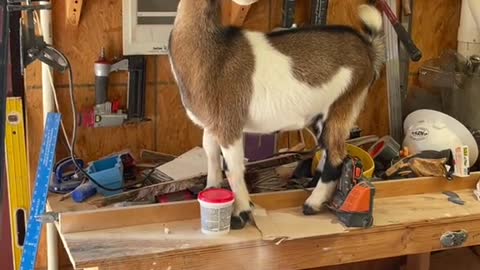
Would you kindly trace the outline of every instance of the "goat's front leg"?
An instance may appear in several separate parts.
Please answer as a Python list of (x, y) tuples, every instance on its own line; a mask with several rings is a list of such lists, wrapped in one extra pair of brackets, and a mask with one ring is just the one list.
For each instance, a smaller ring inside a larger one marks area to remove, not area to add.
[(221, 146), (221, 150), (227, 165), (228, 169), (226, 173), (230, 186), (235, 195), (235, 201), (231, 224), (231, 229), (240, 229), (244, 227), (249, 220), (251, 211), (249, 193), (244, 178), (245, 165), (244, 164), (244, 156), (243, 137), (241, 137), (231, 144), (227, 146)]
[(221, 187), (223, 176), (221, 169), (221, 150), (216, 138), (208, 129), (204, 129), (203, 134), (203, 147), (206, 153), (207, 159), (208, 168), (207, 175), (207, 180), (206, 189), (211, 188), (217, 188)]
[(329, 201), (333, 194), (337, 184), (337, 181), (340, 176), (343, 162), (337, 163), (339, 162), (334, 163), (332, 159), (330, 158), (327, 150), (324, 150), (324, 156), (325, 162), (322, 170), (317, 169), (315, 173), (315, 178), (319, 178), (316, 186), (309, 197), (306, 201), (303, 208), (303, 213), (306, 215), (312, 215), (320, 211), (322, 206), (325, 202)]

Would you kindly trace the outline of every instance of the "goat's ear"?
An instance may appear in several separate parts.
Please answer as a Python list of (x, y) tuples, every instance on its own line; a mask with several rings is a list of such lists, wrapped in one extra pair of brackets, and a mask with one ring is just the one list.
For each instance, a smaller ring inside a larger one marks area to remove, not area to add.
[(250, 5), (258, 1), (259, 0), (231, 0), (234, 2), (239, 5)]

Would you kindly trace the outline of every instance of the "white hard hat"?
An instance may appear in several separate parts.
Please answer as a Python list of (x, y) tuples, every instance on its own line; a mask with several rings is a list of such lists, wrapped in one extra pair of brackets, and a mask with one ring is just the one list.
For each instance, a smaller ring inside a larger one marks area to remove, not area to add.
[(450, 149), (455, 153), (455, 148), (465, 145), (469, 147), (469, 160), (470, 166), (474, 165), (478, 157), (478, 146), (471, 132), (461, 123), (452, 117), (439, 111), (424, 109), (414, 111), (408, 115), (404, 122), (404, 129), (405, 137), (403, 142), (403, 146), (408, 147), (409, 151), (414, 154), (427, 150), (431, 150), (440, 151)]

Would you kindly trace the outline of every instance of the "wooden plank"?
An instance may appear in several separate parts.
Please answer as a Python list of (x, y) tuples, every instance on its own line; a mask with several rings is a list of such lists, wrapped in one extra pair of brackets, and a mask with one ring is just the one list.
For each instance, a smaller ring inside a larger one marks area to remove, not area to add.
[[(465, 200), (465, 205), (461, 206), (449, 202), (444, 194), (436, 193), (428, 193), (416, 195), (411, 195), (379, 198), (375, 201), (373, 214), (374, 222), (373, 226), (367, 230), (352, 228), (347, 228), (341, 224), (335, 216), (328, 211), (316, 216), (304, 216), (299, 206), (295, 207), (270, 211), (266, 214), (262, 213), (255, 215), (255, 221), (256, 225), (262, 233), (262, 239), (267, 240), (280, 239), (285, 238), (289, 240), (335, 234), (354, 233), (362, 233), (383, 230), (390, 230), (422, 224), (426, 222), (437, 224), (461, 221), (466, 219), (470, 219), (474, 216), (480, 217), (480, 205), (472, 197), (472, 189), (456, 191), (461, 198)], [(297, 229), (302, 227), (302, 231)]]
[[(193, 242), (182, 240), (182, 234), (165, 236), (161, 224), (141, 226), (100, 231), (69, 234), (64, 234), (65, 242), (73, 257), (75, 267), (99, 267), (99, 269), (151, 269), (147, 267), (158, 269), (218, 269), (306, 269), (330, 265), (336, 265), (354, 262), (428, 252), (443, 249), (439, 242), (440, 237), (444, 232), (461, 228), (468, 230), (473, 235), (480, 233), (480, 219), (467, 221), (442, 224), (443, 225), (425, 223), (421, 226), (415, 226), (394, 230), (385, 230), (355, 234), (351, 233), (340, 236), (336, 235), (288, 241), (283, 242), (277, 245), (273, 242), (267, 241), (251, 241), (243, 243), (220, 244), (226, 238), (211, 238), (202, 240), (205, 245), (211, 244), (211, 246), (198, 248), (189, 248)], [(479, 237), (470, 237), (464, 246), (477, 245), (480, 241)], [(169, 242), (179, 248), (166, 251)], [(141, 255), (139, 250), (149, 251), (153, 253)], [(135, 235), (132, 237), (125, 237), (131, 233)], [(114, 237), (108, 241), (106, 237)], [(237, 234), (232, 234), (232, 238)]]
[(83, 5), (84, 0), (67, 0), (66, 3), (67, 23), (72, 24), (70, 25), (78, 26), (81, 16)]
[(429, 270), (430, 268), (430, 259), (431, 255), (429, 251), (426, 253), (416, 254), (407, 256), (406, 262), (406, 266), (405, 270)]
[(232, 2), (231, 7), (230, 24), (234, 26), (241, 27), (243, 24), (248, 14), (251, 7), (251, 5), (247, 5), (245, 6), (239, 5), (234, 2)]
[[(60, 213), (59, 218), (59, 230), (63, 233), (102, 229), (145, 224), (169, 222), (176, 220), (181, 220), (194, 219), (199, 217), (199, 210), (197, 201), (187, 201), (183, 202), (175, 202), (171, 203), (129, 207), (113, 209), (103, 209), (79, 211)], [(473, 189), (480, 175), (476, 174), (467, 178), (448, 181), (442, 178), (424, 178), (392, 181), (390, 182), (379, 182), (375, 183), (377, 191), (376, 198), (383, 198), (396, 196), (409, 195), (428, 193), (437, 193), (448, 190)], [(253, 202), (266, 209), (271, 210), (301, 206), (306, 199), (310, 195), (310, 190), (293, 190), (291, 191), (269, 193), (253, 194), (251, 196)], [(49, 200), (49, 204), (53, 211), (57, 210), (58, 202), (53, 200)]]

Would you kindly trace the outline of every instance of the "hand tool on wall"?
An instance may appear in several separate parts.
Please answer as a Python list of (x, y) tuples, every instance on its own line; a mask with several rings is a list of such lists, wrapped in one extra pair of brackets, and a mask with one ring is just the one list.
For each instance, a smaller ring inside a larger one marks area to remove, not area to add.
[(295, 19), (296, 0), (284, 0), (283, 3), (283, 12), (282, 27), (285, 28), (290, 28), (293, 26)]
[(314, 25), (325, 25), (327, 24), (328, 10), (329, 0), (312, 0), (311, 3), (311, 8), (312, 12), (311, 17), (311, 24)]
[(6, 126), (5, 143), (6, 151), (5, 153), (7, 169), (6, 171), (8, 187), (8, 196), (10, 211), (10, 229), (12, 240), (13, 259), (15, 266), (14, 270), (19, 268), (26, 229), (25, 225), (29, 214), (28, 210), (30, 206), (31, 197), (30, 186), (30, 179), (26, 146), (25, 127), (23, 104), (22, 98), (18, 97), (8, 97), (6, 105)]
[[(145, 99), (146, 77), (146, 60), (144, 55), (137, 55), (127, 56), (111, 64), (105, 57), (105, 52), (103, 48), (101, 54), (94, 64), (96, 104), (94, 109), (82, 115), (83, 116), (82, 125), (90, 127), (104, 127), (119, 126), (126, 122), (136, 122), (145, 120)], [(129, 80), (128, 83), (128, 93), (126, 113), (120, 110), (118, 102), (108, 102), (108, 93), (109, 77), (112, 72), (127, 71)]]
[(337, 187), (333, 198), (330, 203), (327, 203), (327, 207), (332, 210), (343, 224), (348, 227), (358, 227), (367, 228), (373, 226), (373, 208), (375, 192), (375, 187), (367, 179), (363, 177), (363, 167), (360, 160), (358, 158), (348, 156), (344, 162), (341, 175), (338, 181)]
[[(410, 57), (409, 53), (403, 45), (399, 47), (400, 83), (401, 95), (403, 103), (406, 103), (408, 93), (409, 83), (409, 77)], [(401, 23), (403, 27), (409, 35), (411, 35), (414, 9), (413, 8), (414, 4), (413, 0), (402, 0)], [(405, 109), (401, 113), (405, 115)], [(406, 107), (403, 104), (402, 107)]]
[[(12, 1), (12, 3), (8, 5), (8, 12), (25, 12), (25, 16), (22, 16), (21, 20), (22, 22), (19, 31), (21, 55), (21, 69), (22, 75), (27, 66), (37, 60), (39, 60), (44, 63), (57, 70), (63, 72), (67, 70), (67, 64), (62, 60), (58, 51), (54, 48), (45, 43), (43, 37), (35, 34), (35, 26), (33, 18), (34, 18), (33, 11), (51, 9), (51, 4), (31, 4), (37, 1), (25, 0), (23, 1)], [(16, 5), (20, 2), (25, 4), (21, 5)]]
[(422, 53), (417, 47), (406, 30), (400, 22), (399, 20), (388, 4), (383, 0), (370, 0), (370, 2), (375, 4), (386, 16), (391, 23), (394, 29), (398, 36), (399, 41), (401, 42), (409, 54), (412, 61), (418, 62), (422, 57)]

